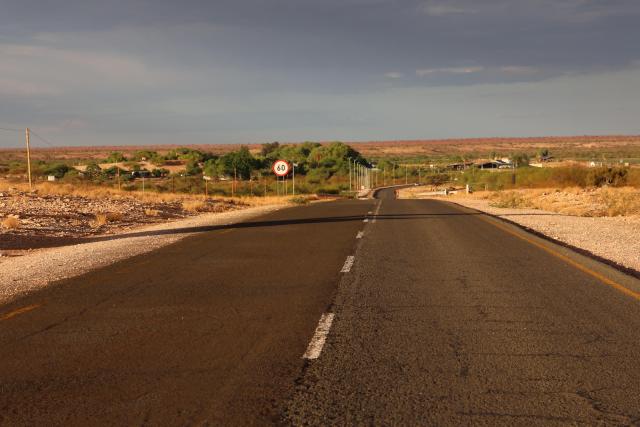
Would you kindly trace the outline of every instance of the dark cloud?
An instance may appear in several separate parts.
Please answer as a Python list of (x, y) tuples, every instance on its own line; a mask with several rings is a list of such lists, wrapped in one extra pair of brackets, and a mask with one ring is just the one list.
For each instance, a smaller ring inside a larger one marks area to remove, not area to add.
[[(372, 108), (364, 102), (360, 105), (352, 99), (366, 99), (368, 93), (408, 97), (406, 90), (430, 88), (471, 88), (477, 85), (533, 85), (563, 77), (627, 71), (640, 58), (639, 39), (640, 2), (636, 0), (229, 0), (203, 1), (133, 0), (67, 0), (63, 2), (36, 0), (0, 0), (0, 114), (0, 123), (18, 123), (23, 116), (33, 117), (53, 128), (68, 118), (85, 117), (87, 123), (100, 121), (101, 126), (143, 129), (160, 116), (163, 128), (181, 129), (206, 120), (192, 106), (216, 105), (210, 116), (215, 128), (248, 126), (278, 128), (288, 134), (295, 126), (287, 121), (287, 116), (319, 132), (354, 123), (378, 123), (379, 116), (369, 121), (356, 110)], [(350, 106), (341, 113), (349, 119), (337, 121), (334, 113), (326, 113), (327, 99)], [(133, 123), (110, 113), (124, 107), (133, 117), (140, 113), (146, 118)], [(301, 104), (278, 108), (284, 94), (293, 95)], [(257, 103), (256, 108), (247, 108), (246, 103)], [(203, 132), (212, 130), (203, 123)]]

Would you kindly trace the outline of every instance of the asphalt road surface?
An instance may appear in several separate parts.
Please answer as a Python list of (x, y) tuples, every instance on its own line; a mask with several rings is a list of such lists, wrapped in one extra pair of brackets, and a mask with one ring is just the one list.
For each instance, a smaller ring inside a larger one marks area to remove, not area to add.
[(322, 203), (282, 210), (242, 224), (207, 228), (173, 245), (59, 283), (0, 308), (0, 425), (223, 425), (274, 424), (479, 425), (638, 425), (640, 419), (640, 281), (486, 216), (442, 201), (395, 200), (393, 190), (382, 190), (375, 200)]

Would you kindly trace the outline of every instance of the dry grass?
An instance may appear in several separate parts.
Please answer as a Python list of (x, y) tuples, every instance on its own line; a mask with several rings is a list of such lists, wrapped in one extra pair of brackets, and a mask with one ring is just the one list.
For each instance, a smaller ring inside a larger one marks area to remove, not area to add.
[[(587, 188), (572, 187), (568, 188), (523, 189), (504, 191), (480, 191), (468, 195), (463, 191), (445, 198), (480, 199), (489, 200), (491, 206), (501, 208), (532, 208), (574, 216), (593, 217), (636, 216), (640, 215), (640, 189), (632, 187), (617, 187)], [(434, 188), (422, 186), (405, 189), (400, 191), (401, 198), (421, 198), (420, 194), (434, 190)], [(443, 200), (446, 196), (434, 196)]]
[(201, 212), (205, 210), (206, 208), (206, 204), (204, 200), (186, 200), (182, 201), (182, 209), (188, 212)]
[(149, 217), (156, 217), (160, 216), (160, 211), (156, 209), (145, 209), (145, 215)]
[(519, 192), (513, 191), (508, 191), (506, 192), (500, 192), (496, 193), (495, 197), (489, 206), (492, 206), (502, 208), (513, 208), (532, 207), (528, 199), (524, 195)]
[(4, 218), (2, 222), (2, 228), (7, 229), (19, 229), (21, 224), (19, 218), (16, 216), (9, 216), (5, 218)]
[(106, 225), (107, 223), (111, 223), (120, 221), (123, 219), (123, 215), (119, 212), (108, 212), (104, 213), (96, 213), (94, 218), (93, 225), (96, 228)]
[[(93, 199), (102, 199), (106, 198), (115, 199), (122, 199), (135, 198), (140, 201), (152, 203), (180, 203), (193, 201), (194, 205), (207, 199), (204, 195), (198, 196), (176, 193), (160, 193), (148, 191), (144, 193), (140, 191), (126, 191), (106, 186), (88, 185), (74, 185), (66, 183), (53, 183), (46, 182), (37, 184), (37, 191), (39, 195), (72, 196), (85, 197)], [(238, 205), (251, 206), (264, 206), (291, 203), (292, 196), (270, 196), (264, 197), (258, 196), (246, 197), (210, 197), (210, 199)], [(28, 185), (23, 183), (14, 183), (4, 180), (0, 180), (0, 192), (10, 188), (15, 188), (21, 191), (29, 191)]]
[(556, 189), (521, 190), (487, 193), (489, 194), (476, 194), (475, 197), (488, 198), (493, 206), (507, 208), (532, 208), (576, 216), (597, 217), (630, 216), (640, 215), (640, 189), (624, 187), (622, 188), (596, 188), (586, 189), (578, 188)]

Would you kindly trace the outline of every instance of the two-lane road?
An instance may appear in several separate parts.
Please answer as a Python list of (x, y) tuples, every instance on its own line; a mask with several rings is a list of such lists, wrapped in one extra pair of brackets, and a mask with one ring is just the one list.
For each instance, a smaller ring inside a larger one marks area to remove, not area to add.
[[(376, 200), (323, 203), (283, 210), (247, 223), (202, 232), (167, 247), (61, 283), (0, 308), (0, 422), (4, 424), (166, 424), (418, 424), (456, 425), (473, 424), (638, 424), (640, 418), (640, 302), (637, 298), (638, 281), (583, 259), (477, 213), (438, 201), (395, 200), (392, 190), (382, 190)], [(301, 356), (313, 345), (319, 358), (305, 361)]]

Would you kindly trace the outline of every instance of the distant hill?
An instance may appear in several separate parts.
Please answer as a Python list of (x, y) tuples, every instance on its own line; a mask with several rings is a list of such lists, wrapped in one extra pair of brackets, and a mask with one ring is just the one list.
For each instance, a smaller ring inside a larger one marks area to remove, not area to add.
[[(592, 155), (599, 153), (626, 155), (640, 158), (640, 135), (625, 136), (619, 135), (604, 136), (529, 137), (509, 138), (479, 138), (457, 139), (423, 140), (357, 141), (344, 141), (367, 157), (434, 157), (470, 154), (485, 156), (492, 152), (503, 153), (534, 151), (545, 147), (558, 155), (564, 154), (573, 156), (577, 153)], [(80, 160), (105, 158), (112, 151), (130, 153), (142, 150), (151, 150), (163, 153), (178, 147), (187, 147), (220, 154), (239, 149), (241, 144), (174, 144), (170, 145), (128, 146), (64, 147), (46, 148), (34, 147), (32, 151), (35, 159), (57, 159)], [(12, 148), (10, 149), (0, 149), (0, 159), (7, 161), (14, 159), (23, 159), (23, 149)], [(260, 150), (261, 144), (246, 144), (253, 153)]]

